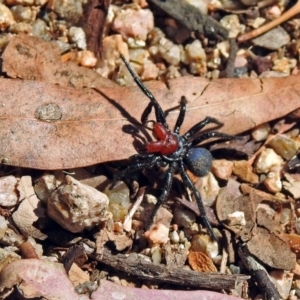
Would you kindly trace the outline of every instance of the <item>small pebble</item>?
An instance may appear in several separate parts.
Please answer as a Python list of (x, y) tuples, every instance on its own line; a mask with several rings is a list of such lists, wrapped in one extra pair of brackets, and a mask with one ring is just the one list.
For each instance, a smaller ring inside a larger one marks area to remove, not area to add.
[(194, 40), (192, 43), (185, 46), (185, 52), (187, 61), (184, 61), (184, 63), (189, 64), (193, 62), (202, 62), (200, 61), (206, 62), (206, 55), (205, 51), (202, 46), (201, 42), (198, 40)]
[(9, 224), (7, 220), (2, 216), (0, 214), (0, 242), (5, 235), (8, 228), (8, 224)]
[(136, 39), (145, 41), (149, 32), (154, 28), (154, 19), (153, 15), (151, 11), (147, 9), (139, 9), (137, 10), (128, 8), (130, 9), (123, 10), (119, 10), (117, 13), (112, 25), (113, 30), (121, 34), (125, 38), (131, 37)]
[(152, 226), (150, 230), (146, 231), (144, 235), (148, 241), (148, 242), (150, 246), (154, 245), (158, 245), (167, 243), (169, 239), (169, 228), (168, 228), (162, 224), (158, 224), (153, 226)]
[(98, 61), (97, 70), (97, 72), (101, 75), (105, 77), (109, 77), (112, 73), (114, 73), (117, 65), (116, 64), (116, 60), (120, 57), (120, 53), (122, 53), (127, 59), (129, 58), (129, 54), (128, 47), (127, 43), (125, 42), (120, 34), (116, 34), (116, 35), (107, 36), (102, 40), (103, 52), (102, 54), (103, 58), (102, 60)]
[(297, 64), (297, 60), (292, 58), (292, 59), (286, 57), (282, 57), (284, 58), (276, 59), (274, 62), (274, 66), (271, 68), (275, 71), (284, 73), (289, 75), (294, 68), (295, 68)]
[(193, 223), (194, 223), (196, 219), (196, 215), (192, 212), (193, 211), (187, 210), (179, 206), (176, 206), (174, 212), (174, 222), (179, 225), (177, 226), (182, 226), (185, 228), (190, 228)]
[(159, 70), (157, 66), (151, 61), (150, 60), (146, 60), (144, 64), (143, 63), (143, 68), (141, 74), (140, 72), (140, 77), (141, 79), (146, 81), (149, 80), (153, 80), (157, 78), (159, 74)]
[(82, 50), (84, 51), (79, 51), (76, 56), (76, 60), (79, 65), (89, 68), (91, 68), (95, 67), (97, 62), (97, 58), (96, 58), (94, 53), (88, 50)]
[(212, 258), (216, 257), (219, 253), (219, 247), (217, 242), (211, 240), (211, 238), (207, 235), (199, 234), (197, 234), (193, 236), (191, 243), (191, 251), (201, 252), (205, 253)]
[(11, 175), (9, 176), (4, 176), (0, 178), (0, 205), (4, 207), (10, 207), (15, 206), (18, 202), (19, 197), (18, 196), (16, 192), (16, 188), (18, 181), (16, 177)]
[(103, 220), (105, 220), (107, 208), (109, 203), (109, 199), (106, 195), (91, 187), (83, 184), (68, 175), (67, 175), (64, 182), (52, 193), (47, 202), (47, 210), (48, 216), (57, 222), (64, 228), (74, 233), (83, 231), (85, 229), (90, 229)]
[[(82, 2), (81, 0), (52, 0), (52, 1), (48, 3), (48, 9), (52, 10), (57, 14), (59, 18), (65, 20), (71, 24), (76, 24), (79, 20), (83, 13)], [(82, 48), (80, 49), (84, 49), (86, 48)]]
[(231, 15), (227, 15), (224, 17), (219, 21), (222, 26), (229, 30), (229, 38), (236, 38), (238, 35), (239, 34), (244, 32), (245, 30), (245, 25), (240, 24), (238, 16), (233, 14)]
[(228, 215), (227, 218), (227, 224), (230, 226), (234, 226), (238, 225), (241, 226), (245, 226), (246, 224), (245, 216), (244, 212), (240, 211), (236, 211)]
[(188, 2), (189, 4), (194, 6), (201, 11), (202, 14), (207, 14), (208, 10), (208, 3), (210, 3), (206, 0), (186, 0), (187, 4)]
[(12, 33), (16, 34), (20, 33), (24, 33), (29, 34), (32, 32), (32, 25), (28, 23), (24, 22), (18, 22), (20, 23), (15, 23), (10, 26), (9, 28), (9, 32)]
[(269, 146), (279, 155), (286, 160), (289, 160), (293, 158), (296, 154), (298, 150), (298, 147), (296, 142), (285, 135), (281, 134), (276, 136), (269, 142)]
[(15, 23), (15, 21), (12, 13), (8, 7), (1, 3), (0, 4), (0, 30), (3, 31), (7, 29), (10, 26)]
[(128, 36), (127, 43), (130, 49), (137, 49), (141, 48), (139, 49), (146, 47), (146, 42), (143, 40), (139, 40), (129, 37)]
[(108, 209), (113, 215), (114, 220), (118, 222), (119, 221), (123, 221), (125, 217), (128, 213), (129, 207), (131, 206), (130, 199), (130, 193), (128, 187), (124, 182), (120, 181), (117, 181), (114, 186), (110, 189), (109, 185), (104, 191), (104, 193), (108, 196), (109, 200), (109, 207)]
[(226, 58), (230, 57), (229, 56), (229, 48), (230, 48), (228, 40), (224, 41), (223, 41), (217, 44), (216, 46), (220, 53)]
[(175, 244), (179, 243), (180, 239), (178, 232), (174, 230), (175, 231), (171, 231), (169, 235), (170, 241), (173, 243), (177, 243)]
[(179, 233), (179, 240), (180, 242), (184, 242), (186, 239), (185, 235), (183, 230), (180, 230)]
[(251, 134), (252, 138), (257, 142), (261, 141), (266, 140), (271, 130), (269, 123), (264, 123), (257, 126), (253, 129), (252, 128)]
[(85, 50), (87, 46), (86, 42), (86, 38), (85, 33), (82, 28), (73, 26), (69, 29), (68, 35), (70, 42), (75, 43), (78, 48), (84, 50)]
[(143, 65), (146, 59), (147, 60), (149, 57), (149, 52), (147, 50), (139, 48), (135, 49), (130, 49), (129, 52), (130, 61), (139, 64)]
[(201, 196), (203, 203), (207, 206), (212, 206), (215, 202), (220, 190), (220, 187), (217, 180), (211, 172), (210, 172), (205, 176), (201, 177), (197, 179), (195, 186), (199, 192)]
[(263, 47), (272, 50), (276, 50), (285, 45), (289, 43), (290, 39), (290, 38), (289, 34), (280, 26), (278, 26), (263, 34), (256, 38), (252, 39), (252, 43), (257, 46)]
[(159, 247), (157, 246), (151, 249), (152, 254), (151, 259), (152, 257), (152, 262), (155, 264), (160, 264), (162, 259), (162, 249)]
[(275, 167), (280, 166), (283, 164), (283, 160), (273, 149), (267, 148), (262, 151), (259, 156), (255, 163), (255, 166), (257, 173), (268, 173)]
[(277, 19), (277, 18), (281, 16), (282, 12), (282, 9), (278, 6), (280, 5), (273, 5), (269, 6), (266, 10), (266, 17), (271, 20)]
[(286, 224), (290, 222), (291, 220), (292, 212), (290, 208), (284, 208), (281, 210), (280, 219), (280, 223), (282, 224)]
[(249, 183), (256, 184), (260, 181), (259, 180), (258, 175), (253, 172), (253, 168), (247, 161), (243, 160), (239, 161), (234, 161), (233, 172), (236, 175), (242, 180)]
[(46, 173), (35, 181), (34, 188), (34, 190), (38, 198), (43, 201), (46, 202), (47, 200), (55, 189), (57, 188), (59, 184), (58, 184), (54, 175)]
[[(32, 24), (32, 34), (33, 36), (41, 38), (45, 40), (49, 41), (51, 40), (51, 36), (48, 30), (46, 22), (40, 19), (36, 19)], [(70, 46), (68, 43), (68, 48), (61, 52), (64, 52), (70, 48)], [(59, 44), (59, 41), (56, 42)]]
[(230, 177), (232, 173), (233, 167), (233, 162), (228, 160), (222, 159), (215, 159), (214, 161), (213, 159), (211, 171), (217, 178), (224, 180), (229, 180)]
[(265, 23), (266, 23), (266, 19), (261, 17), (258, 17), (254, 19), (249, 25), (251, 25), (251, 27), (255, 29), (260, 27), (261, 26)]
[[(168, 39), (164, 37), (162, 37), (159, 41), (157, 46), (157, 50), (161, 57), (163, 57), (167, 62), (170, 58), (172, 62), (172, 55), (171, 56), (167, 53), (171, 52), (169, 51), (173, 51), (175, 55), (175, 53), (174, 50), (171, 50), (173, 48), (177, 46), (179, 51), (179, 47), (173, 43), (173, 42)], [(180, 62), (180, 50), (177, 54), (177, 57), (173, 57), (174, 58), (175, 58), (174, 62), (177, 62), (178, 65), (178, 59)]]
[(300, 199), (300, 182), (299, 177), (295, 178), (294, 179), (293, 174), (286, 173), (284, 176), (285, 177), (287, 181), (283, 181), (283, 184), (284, 188), (292, 194), (293, 198), (298, 199)]
[(275, 194), (281, 191), (282, 187), (281, 177), (280, 172), (280, 167), (274, 168), (273, 166), (273, 171), (269, 172), (267, 175), (265, 181), (264, 179), (264, 184), (268, 191)]
[(30, 22), (32, 17), (32, 12), (30, 7), (28, 7), (20, 5), (17, 5), (10, 8), (10, 9), (13, 15), (15, 21), (20, 22)]

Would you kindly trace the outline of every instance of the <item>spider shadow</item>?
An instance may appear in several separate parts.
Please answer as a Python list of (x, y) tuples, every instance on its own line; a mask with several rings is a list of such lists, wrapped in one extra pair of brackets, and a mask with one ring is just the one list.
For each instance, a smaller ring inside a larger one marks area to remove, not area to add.
[(148, 142), (152, 140), (152, 138), (147, 129), (143, 124), (134, 117), (128, 113), (128, 111), (119, 103), (113, 99), (109, 97), (101, 91), (95, 88), (93, 88), (94, 90), (106, 99), (106, 100), (120, 111), (122, 116), (128, 120), (131, 124), (123, 125), (122, 130), (124, 133), (129, 134), (131, 135), (134, 141), (133, 140), (133, 145), (135, 149), (136, 149), (138, 153), (143, 152), (144, 148), (145, 148), (145, 144), (150, 143)]

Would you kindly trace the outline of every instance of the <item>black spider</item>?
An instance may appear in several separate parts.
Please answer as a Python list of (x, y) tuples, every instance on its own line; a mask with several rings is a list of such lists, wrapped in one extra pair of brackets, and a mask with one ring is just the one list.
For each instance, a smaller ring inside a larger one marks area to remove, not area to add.
[(198, 134), (200, 130), (209, 123), (213, 123), (220, 126), (224, 124), (213, 118), (207, 117), (202, 121), (196, 124), (187, 132), (180, 137), (179, 132), (180, 128), (184, 120), (186, 108), (186, 100), (184, 96), (181, 98), (180, 111), (173, 133), (168, 127), (165, 114), (157, 101), (152, 94), (143, 84), (134, 72), (125, 58), (121, 54), (121, 57), (132, 76), (139, 87), (150, 100), (150, 102), (144, 112), (149, 115), (153, 106), (155, 110), (156, 121), (153, 121), (153, 131), (158, 141), (149, 142), (146, 146), (146, 154), (140, 154), (136, 155), (137, 160), (132, 164), (115, 176), (114, 180), (118, 180), (138, 170), (155, 166), (168, 166), (166, 173), (164, 186), (147, 225), (151, 225), (154, 217), (158, 209), (168, 197), (171, 187), (174, 173), (179, 172), (184, 185), (191, 190), (196, 200), (203, 222), (209, 233), (212, 239), (217, 240), (216, 236), (207, 218), (205, 210), (199, 193), (186, 172), (186, 168), (197, 176), (201, 177), (207, 175), (211, 168), (212, 162), (212, 156), (210, 152), (203, 148), (196, 147), (196, 145), (205, 140), (211, 138), (216, 137), (224, 139), (232, 139), (236, 137), (213, 131)]

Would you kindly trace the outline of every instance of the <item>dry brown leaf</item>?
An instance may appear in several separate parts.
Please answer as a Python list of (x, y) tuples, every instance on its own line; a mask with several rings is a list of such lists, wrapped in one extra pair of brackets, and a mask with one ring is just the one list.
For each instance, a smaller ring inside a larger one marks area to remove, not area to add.
[(74, 62), (68, 61), (63, 63), (61, 60), (60, 50), (58, 46), (55, 42), (48, 42), (41, 39), (24, 34), (21, 33), (14, 37), (10, 42), (2, 55), (3, 62), (2, 69), (10, 78), (21, 78), (27, 80), (33, 80), (46, 82), (56, 84), (60, 86), (81, 88), (86, 87), (93, 87), (97, 88), (106, 87), (113, 87), (118, 85), (90, 69), (81, 67)]
[(20, 192), (20, 198), (22, 201), (17, 210), (13, 213), (12, 217), (14, 221), (18, 228), (24, 236), (30, 236), (43, 240), (48, 237), (33, 225), (38, 219), (45, 217), (45, 210), (42, 206), (41, 202), (36, 196), (32, 185), (31, 176), (23, 176), (20, 180), (18, 185), (18, 189)]
[[(149, 101), (137, 87), (120, 87), (106, 81), (95, 72), (71, 64), (63, 63), (53, 67), (59, 54), (57, 50), (51, 50), (48, 43), (22, 35), (13, 40), (8, 46), (3, 56), (3, 70), (11, 76), (49, 81), (61, 85), (60, 87), (39, 82), (21, 81), (4, 79), (0, 80), (1, 103), (0, 108), (0, 161), (10, 165), (42, 169), (60, 169), (80, 167), (107, 161), (125, 159), (136, 153), (136, 146), (141, 146), (140, 139), (144, 142), (149, 137), (143, 127), (134, 125), (129, 120), (137, 122)], [(170, 80), (167, 85), (160, 82), (151, 82), (146, 85), (152, 91), (164, 110), (177, 106), (183, 93), (188, 99), (187, 115), (181, 131), (184, 132), (208, 115), (217, 118), (225, 124), (221, 131), (231, 134), (236, 134), (252, 128), (257, 125), (285, 115), (299, 107), (300, 75), (281, 78), (251, 79), (221, 79), (210, 81), (204, 78), (183, 77)], [(170, 113), (168, 119), (170, 127), (174, 126), (179, 110)], [(66, 88), (61, 86), (96, 87), (100, 91)], [(50, 117), (39, 112), (49, 109), (49, 104), (54, 112)], [(50, 59), (46, 59), (41, 53), (47, 53)]]
[(190, 251), (188, 256), (188, 260), (190, 265), (193, 270), (201, 272), (217, 272), (217, 270), (211, 258), (206, 254), (202, 252)]
[(247, 248), (252, 255), (256, 257), (261, 261), (272, 268), (282, 269), (286, 270), (290, 270), (294, 268), (296, 263), (296, 256), (291, 250), (289, 245), (273, 233), (269, 233), (269, 231), (265, 229), (261, 228), (257, 228), (256, 232), (252, 237), (250, 241), (247, 242)]
[[(250, 234), (253, 229), (255, 225), (255, 220), (256, 216), (255, 211), (255, 204), (251, 201), (251, 197), (247, 195), (238, 196), (234, 196), (236, 193), (234, 189), (231, 190), (230, 184), (229, 187), (222, 188), (217, 198), (216, 206), (216, 210), (218, 218), (223, 225), (229, 229), (234, 232), (239, 236), (245, 241), (250, 238)], [(245, 225), (239, 224), (230, 224), (229, 220), (230, 218), (229, 216), (236, 212), (244, 212)]]
[(116, 250), (121, 251), (125, 250), (126, 248), (130, 248), (132, 245), (132, 239), (127, 236), (128, 235), (122, 234), (118, 235), (105, 229), (102, 229), (98, 235), (97, 234), (96, 243), (97, 253), (102, 254), (104, 246), (108, 241), (113, 242), (114, 246), (115, 246)]

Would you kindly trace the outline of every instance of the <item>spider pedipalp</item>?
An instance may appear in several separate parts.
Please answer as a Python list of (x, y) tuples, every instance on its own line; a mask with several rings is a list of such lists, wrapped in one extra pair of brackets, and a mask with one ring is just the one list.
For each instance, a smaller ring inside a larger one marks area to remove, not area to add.
[(170, 130), (166, 120), (165, 114), (161, 107), (151, 92), (147, 89), (134, 72), (125, 58), (121, 55), (122, 59), (134, 80), (144, 94), (149, 98), (150, 102), (146, 108), (142, 116), (142, 120), (146, 120), (153, 107), (155, 112), (156, 121), (153, 121), (153, 132), (157, 140), (149, 143), (145, 145), (146, 154), (141, 155), (137, 155), (137, 160), (132, 164), (115, 176), (115, 180), (120, 179), (138, 170), (155, 167), (168, 166), (165, 172), (165, 180), (163, 188), (149, 220), (146, 225), (147, 228), (152, 224), (154, 217), (158, 209), (165, 201), (169, 195), (173, 180), (173, 174), (178, 173), (181, 175), (182, 181), (185, 187), (189, 189), (193, 194), (199, 209), (200, 214), (204, 224), (210, 236), (213, 240), (217, 240), (216, 236), (208, 220), (202, 200), (199, 192), (195, 187), (191, 179), (186, 171), (188, 170), (197, 176), (201, 177), (207, 175), (211, 168), (212, 162), (212, 155), (207, 149), (196, 146), (203, 141), (212, 138), (219, 138), (229, 140), (234, 139), (234, 136), (224, 134), (217, 131), (208, 131), (200, 134), (199, 131), (209, 124), (222, 125), (216, 118), (207, 117), (196, 124), (183, 135), (179, 134), (180, 128), (184, 120), (187, 102), (184, 96), (181, 98), (179, 114), (173, 131)]

